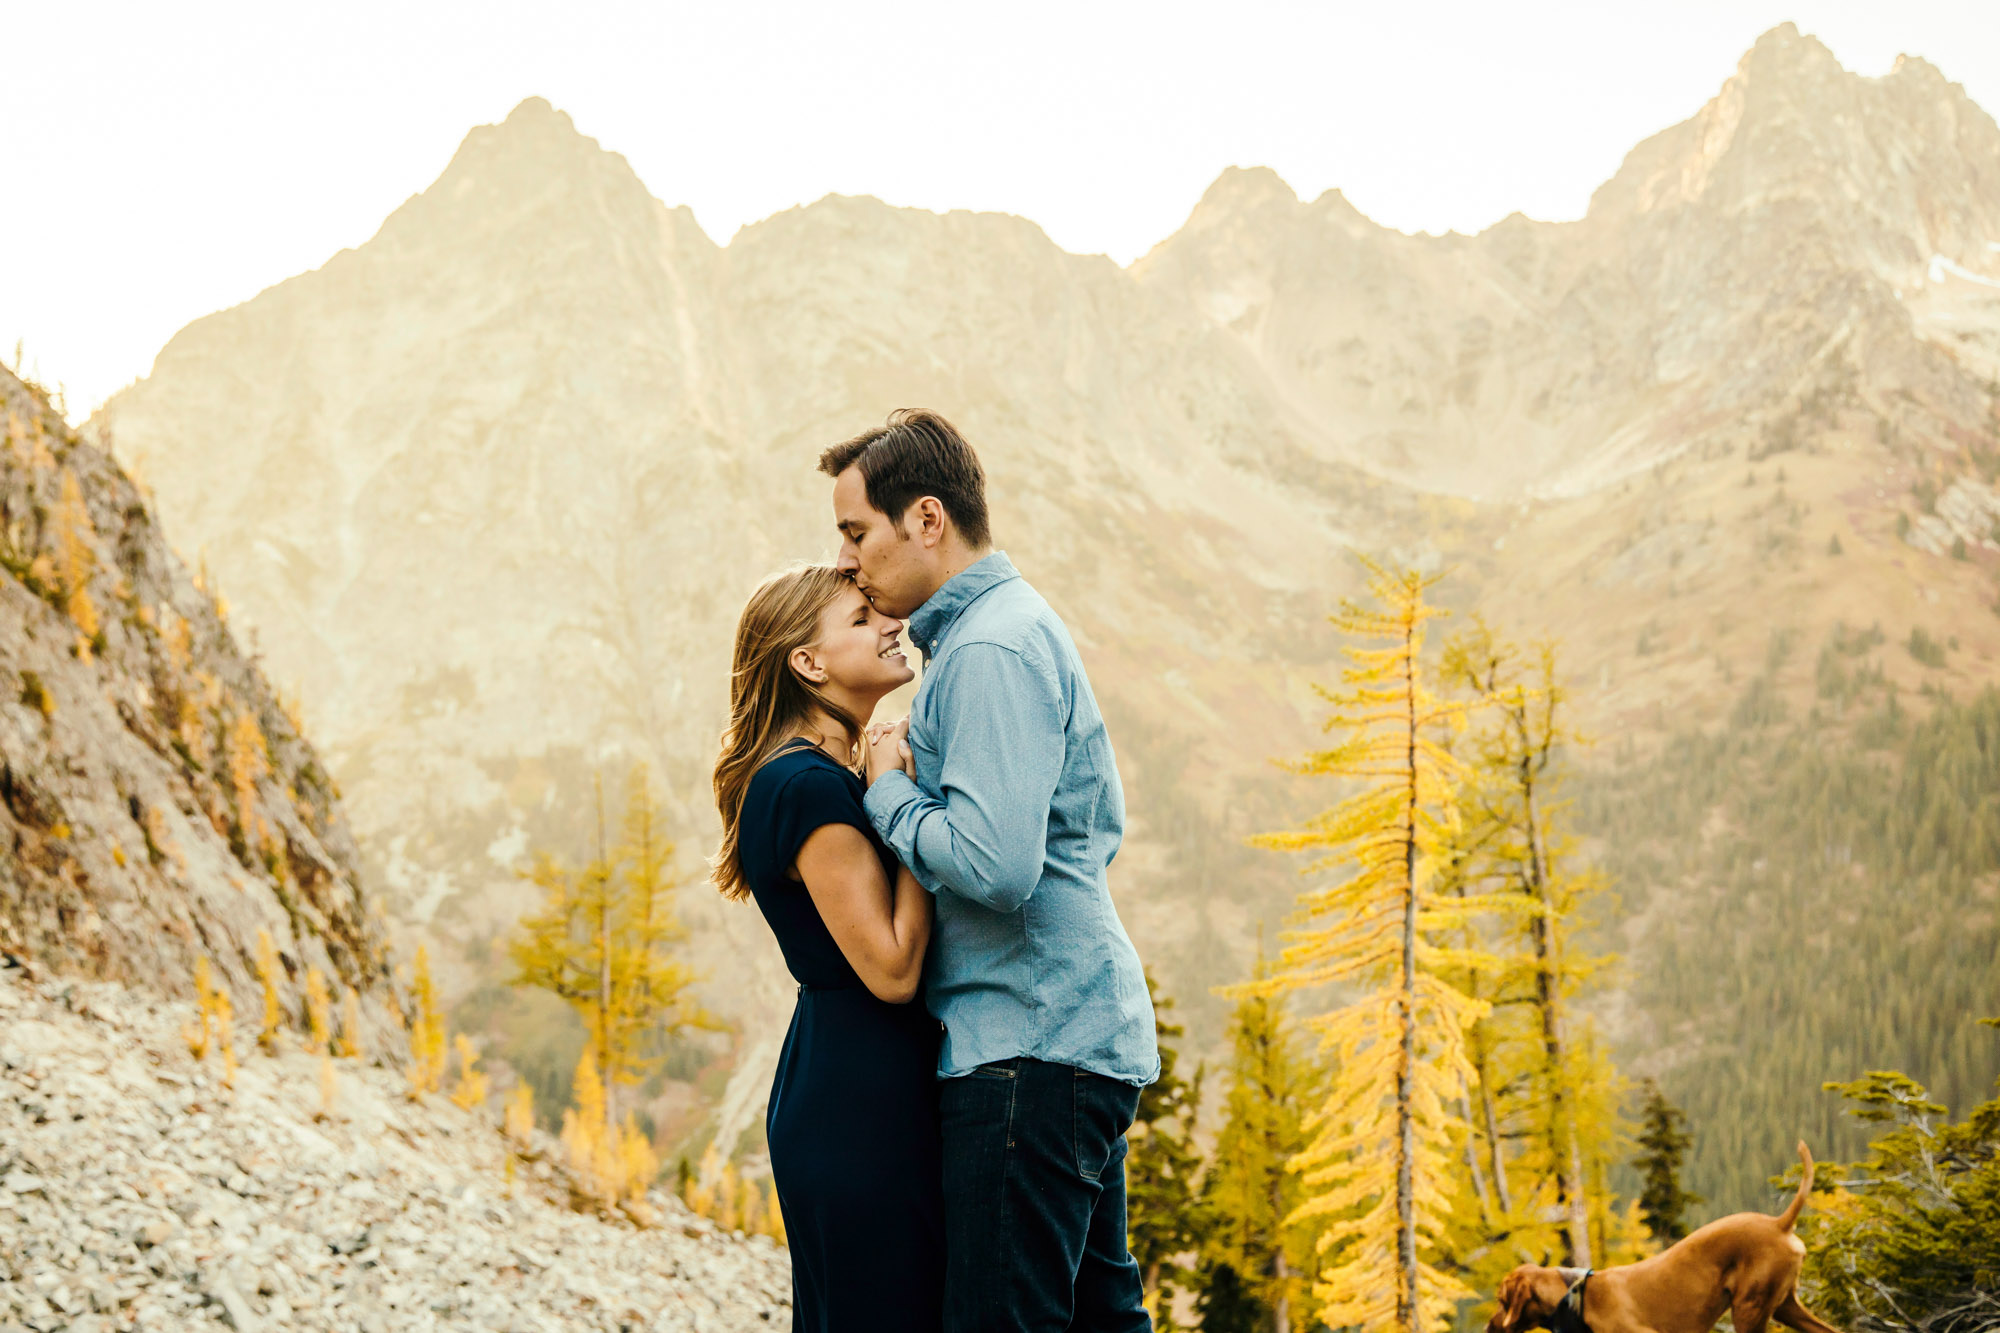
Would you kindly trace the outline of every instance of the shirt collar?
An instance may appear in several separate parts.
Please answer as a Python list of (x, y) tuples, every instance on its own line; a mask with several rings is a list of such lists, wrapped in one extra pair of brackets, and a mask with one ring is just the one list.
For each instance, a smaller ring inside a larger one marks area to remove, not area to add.
[(964, 609), (994, 587), (1020, 576), (1004, 552), (995, 551), (949, 579), (908, 617), (907, 623), (912, 637), (927, 661), (933, 656), (945, 633)]

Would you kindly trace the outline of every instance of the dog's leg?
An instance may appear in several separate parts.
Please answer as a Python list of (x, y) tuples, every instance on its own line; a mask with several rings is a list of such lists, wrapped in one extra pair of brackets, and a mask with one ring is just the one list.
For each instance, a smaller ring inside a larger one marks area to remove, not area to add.
[(1797, 1299), (1795, 1293), (1788, 1293), (1774, 1312), (1774, 1317), (1782, 1324), (1801, 1333), (1839, 1333), (1805, 1309)]
[(1772, 1300), (1769, 1290), (1758, 1285), (1748, 1290), (1739, 1290), (1735, 1293), (1731, 1311), (1735, 1333), (1765, 1333), (1777, 1302)]

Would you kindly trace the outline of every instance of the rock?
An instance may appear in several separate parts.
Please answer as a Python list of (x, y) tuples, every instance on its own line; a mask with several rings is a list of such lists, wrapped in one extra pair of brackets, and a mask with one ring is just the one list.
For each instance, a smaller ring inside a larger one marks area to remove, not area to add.
[(259, 1327), (259, 1321), (242, 1295), (227, 1280), (217, 1279), (209, 1288), (210, 1294), (223, 1311), (225, 1320), (239, 1333), (254, 1333)]
[[(505, 1189), (506, 1148), (492, 1125), (441, 1100), (411, 1106), (397, 1071), (342, 1062), (343, 1116), (317, 1124), (316, 1062), (299, 1051), (264, 1057), (248, 1041), (234, 1090), (214, 1088), (200, 1117), (177, 1117), (163, 1134), (153, 1124), (166, 1089), (207, 1081), (178, 1038), (188, 1006), (141, 999), (106, 982), (77, 987), (74, 1008), (16, 971), (0, 971), (0, 1007), (34, 1025), (42, 1094), (70, 1111), (42, 1122), (23, 1110), (23, 1067), (0, 1068), (0, 1200), (35, 1246), (0, 1246), (0, 1323), (45, 1333), (133, 1328), (175, 1333), (204, 1326), (324, 1333), (416, 1329), (661, 1330), (769, 1328), (790, 1282), (786, 1256), (766, 1244), (733, 1242), (698, 1226), (676, 1201), (654, 1194), (660, 1224), (646, 1230), (569, 1211), (567, 1180)], [(365, 1177), (365, 1191), (341, 1188)]]

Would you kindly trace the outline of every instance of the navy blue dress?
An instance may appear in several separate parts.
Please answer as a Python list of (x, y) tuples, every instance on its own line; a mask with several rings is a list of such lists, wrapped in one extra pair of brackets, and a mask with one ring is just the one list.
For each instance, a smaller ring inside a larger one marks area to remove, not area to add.
[(868, 992), (830, 934), (803, 883), (787, 876), (809, 834), (826, 824), (845, 823), (865, 832), (893, 883), (898, 863), (876, 836), (864, 810), (862, 780), (817, 749), (800, 746), (772, 758), (752, 777), (741, 811), (738, 852), (745, 878), (800, 988), (797, 1003), (775, 1075), (765, 1120), (771, 1161), (793, 1264), (795, 1330), (805, 1333), (939, 1333), (942, 1322), (943, 1260), (942, 1170), (935, 1081), (941, 1030), (921, 1000), (893, 1006)]

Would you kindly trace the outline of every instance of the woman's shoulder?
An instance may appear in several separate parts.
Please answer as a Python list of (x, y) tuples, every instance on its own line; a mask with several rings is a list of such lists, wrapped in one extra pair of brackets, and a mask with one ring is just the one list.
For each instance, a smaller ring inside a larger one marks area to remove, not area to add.
[(773, 805), (789, 799), (853, 799), (857, 778), (818, 748), (801, 745), (782, 751), (767, 760), (753, 774), (745, 796), (746, 808), (753, 802)]

